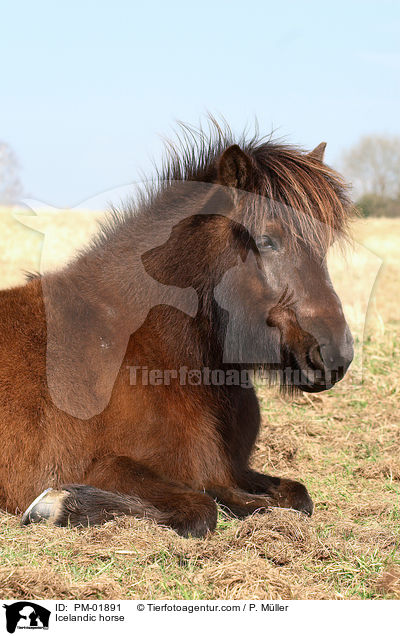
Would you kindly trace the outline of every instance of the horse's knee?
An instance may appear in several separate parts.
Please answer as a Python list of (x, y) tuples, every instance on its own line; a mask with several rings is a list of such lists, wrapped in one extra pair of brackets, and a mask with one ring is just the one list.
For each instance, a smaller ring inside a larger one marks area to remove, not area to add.
[(170, 514), (170, 518), (168, 524), (179, 534), (186, 537), (190, 536), (200, 538), (204, 537), (208, 532), (215, 529), (217, 522), (217, 507), (215, 502), (208, 494), (195, 492), (190, 492), (180, 496), (169, 502)]

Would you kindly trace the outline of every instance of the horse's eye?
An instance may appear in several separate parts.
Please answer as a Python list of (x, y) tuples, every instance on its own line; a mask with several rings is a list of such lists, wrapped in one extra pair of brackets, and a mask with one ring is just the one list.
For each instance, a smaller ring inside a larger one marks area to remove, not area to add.
[(260, 237), (259, 237), (256, 242), (257, 246), (260, 251), (271, 250), (277, 250), (278, 247), (276, 241), (269, 236), (268, 235), (264, 235)]

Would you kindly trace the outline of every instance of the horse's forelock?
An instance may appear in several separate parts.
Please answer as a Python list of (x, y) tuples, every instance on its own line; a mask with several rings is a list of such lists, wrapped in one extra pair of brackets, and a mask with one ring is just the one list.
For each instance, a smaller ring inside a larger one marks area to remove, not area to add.
[(260, 190), (267, 200), (267, 215), (281, 223), (287, 230), (294, 244), (301, 240), (316, 252), (324, 252), (336, 238), (347, 238), (349, 233), (349, 224), (355, 213), (349, 197), (347, 185), (339, 174), (327, 165), (321, 163), (299, 149), (290, 146), (267, 142), (253, 149), (253, 156), (256, 160), (260, 169)]

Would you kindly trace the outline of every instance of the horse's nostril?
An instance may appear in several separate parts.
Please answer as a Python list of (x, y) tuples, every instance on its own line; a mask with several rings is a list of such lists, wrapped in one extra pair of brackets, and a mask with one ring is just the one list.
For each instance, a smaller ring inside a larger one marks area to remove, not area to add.
[(335, 365), (335, 358), (333, 354), (333, 348), (328, 345), (324, 344), (321, 344), (323, 345), (320, 345), (320, 351), (322, 360), (325, 367), (329, 369), (333, 369)]
[(324, 364), (321, 354), (319, 345), (314, 345), (309, 352), (308, 357), (308, 361), (311, 367), (312, 366), (321, 369), (323, 369), (325, 365)]
[(340, 351), (330, 345), (324, 344), (319, 348), (322, 361), (326, 369), (333, 371), (343, 371), (343, 375), (349, 366), (353, 358), (352, 351), (347, 352), (344, 354)]

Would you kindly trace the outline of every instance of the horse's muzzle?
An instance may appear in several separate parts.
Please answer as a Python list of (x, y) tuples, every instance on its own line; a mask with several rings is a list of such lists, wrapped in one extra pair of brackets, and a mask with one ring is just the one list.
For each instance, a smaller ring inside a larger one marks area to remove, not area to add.
[(331, 387), (343, 378), (351, 363), (354, 355), (353, 339), (350, 331), (346, 324), (346, 328), (343, 337), (339, 343), (333, 341), (327, 341), (314, 345), (309, 352), (307, 358), (308, 366), (313, 372), (317, 379), (314, 383), (310, 383), (310, 387), (302, 387), (305, 391), (315, 392), (325, 390)]

